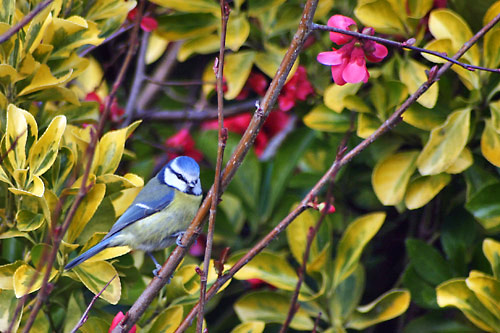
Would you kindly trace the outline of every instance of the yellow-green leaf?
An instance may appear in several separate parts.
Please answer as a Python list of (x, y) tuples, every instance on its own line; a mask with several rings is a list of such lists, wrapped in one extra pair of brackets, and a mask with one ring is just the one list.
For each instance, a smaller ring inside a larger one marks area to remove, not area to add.
[(39, 214), (26, 210), (19, 210), (16, 215), (17, 226), (18, 230), (23, 231), (32, 231), (37, 229), (43, 225), (44, 219), (43, 214)]
[(231, 330), (231, 333), (262, 333), (264, 330), (265, 326), (265, 322), (261, 321), (249, 321), (242, 323), (237, 326)]
[(232, 51), (237, 52), (247, 39), (250, 32), (250, 25), (245, 15), (243, 14), (233, 14), (229, 16), (229, 19), (227, 29), (226, 44)]
[[(267, 251), (263, 251), (254, 258), (235, 274), (234, 278), (240, 280), (246, 280), (255, 278), (260, 279), (280, 289), (287, 290), (294, 290), (297, 282), (297, 274), (293, 268), (289, 265), (284, 256)], [(234, 254), (227, 263), (233, 264), (246, 253), (246, 251)], [(301, 288), (301, 292), (306, 294), (311, 294), (311, 291), (303, 284)]]
[(491, 116), (492, 125), (494, 128), (496, 132), (500, 133), (500, 100), (499, 100), (489, 103)]
[(98, 154), (95, 159), (95, 163), (93, 163), (93, 172), (96, 176), (115, 172), (121, 160), (124, 148), (125, 141), (130, 133), (139, 125), (141, 121), (136, 121), (127, 127), (117, 130), (107, 132), (101, 139), (99, 142)]
[(152, 0), (151, 2), (155, 3), (161, 6), (180, 11), (192, 13), (207, 13), (220, 14), (220, 6), (216, 2), (209, 0), (192, 0), (188, 1), (178, 0)]
[[(228, 90), (225, 94), (225, 98), (229, 100), (234, 99), (240, 92), (246, 82), (249, 75), (255, 59), (255, 52), (251, 51), (241, 51), (243, 52), (234, 53), (227, 55), (225, 59), (224, 70), (224, 75), (227, 81)], [(215, 74), (213, 77), (215, 81)]]
[(500, 54), (498, 51), (500, 48), (500, 28), (495, 28), (486, 33), (484, 37), (484, 52), (485, 66), (489, 68), (497, 68), (500, 63)]
[(324, 93), (324, 102), (327, 107), (340, 114), (345, 107), (344, 98), (351, 95), (355, 95), (361, 86), (361, 82), (356, 84), (348, 84), (341, 86), (333, 84), (327, 87)]
[[(39, 176), (33, 176), (33, 178), (31, 182), (25, 187), (27, 188), (17, 188), (9, 187), (9, 190), (13, 193), (19, 195), (24, 195), (38, 197), (42, 197), (44, 194), (45, 190), (45, 186), (43, 182)], [(15, 170), (18, 171), (27, 171), (25, 170)]]
[(33, 146), (30, 151), (29, 162), (31, 173), (36, 176), (39, 176), (46, 172), (52, 165), (56, 159), (61, 139), (66, 127), (66, 117), (62, 116), (56, 116), (51, 122), (45, 132)]
[[(282, 324), (286, 318), (290, 304), (290, 296), (267, 291), (261, 291), (257, 292), (249, 293), (240, 298), (234, 305), (234, 309), (240, 320), (244, 322), (251, 321), (262, 321), (266, 323), (278, 323)], [(290, 324), (290, 327), (297, 330), (302, 330), (311, 331), (314, 324), (312, 320), (304, 309), (300, 307), (293, 318)]]
[[(310, 210), (304, 210), (286, 229), (286, 233), (288, 244), (293, 255), (299, 264), (302, 264), (303, 255), (306, 247), (309, 229), (314, 227), (320, 216), (319, 212)], [(313, 260), (319, 253), (317, 239), (315, 238), (311, 244), (310, 251), (309, 262)]]
[(7, 159), (1, 162), (4, 166), (7, 161), (11, 166), (10, 171), (13, 171), (17, 169), (22, 169), (25, 167), (26, 159), (26, 146), (28, 135), (28, 126), (27, 121), (23, 113), (23, 110), (10, 103), (7, 110), (7, 117), (6, 132), (2, 143), (4, 147), (2, 147), (3, 154), (7, 153)]
[[(444, 8), (442, 9), (437, 9), (432, 11), (429, 18), (429, 29), (433, 36), (438, 40), (443, 39), (443, 40), (450, 39), (455, 50), (456, 51), (472, 37), (472, 31), (464, 20), (456, 13), (449, 9)], [(478, 64), (479, 60), (479, 50), (477, 45), (473, 45), (463, 57), (474, 64)]]
[(444, 171), (453, 164), (463, 150), (468, 139), (470, 122), (470, 108), (466, 108), (454, 112), (448, 116), (446, 121), (441, 126), (437, 127), (432, 130), (428, 141), (421, 152), (417, 160), (417, 164), (419, 171), (422, 175), (431, 175), (440, 173)]
[(481, 151), (483, 156), (492, 164), (500, 168), (500, 133), (497, 132), (493, 126), (492, 121), (488, 118), (485, 122), (485, 127), (482, 134), (481, 139)]
[(411, 210), (419, 208), (424, 206), (438, 194), (451, 180), (451, 176), (446, 173), (441, 173), (441, 174), (429, 176), (423, 176), (418, 178), (411, 182), (406, 193), (405, 200), (405, 204), (407, 208)]
[(66, 234), (64, 240), (69, 243), (73, 243), (83, 230), (88, 222), (92, 217), (99, 206), (104, 196), (107, 187), (103, 184), (95, 184), (92, 188), (87, 194), (82, 201), (78, 207), (76, 211)]
[(117, 304), (120, 299), (121, 293), (121, 288), (120, 279), (116, 270), (110, 263), (103, 261), (99, 262), (84, 262), (74, 268), (73, 270), (84, 285), (92, 292), (97, 295), (112, 278), (113, 280), (109, 285), (102, 293), (100, 297), (112, 304)]
[(220, 20), (212, 14), (206, 13), (179, 13), (181, 12), (159, 18), (159, 32), (169, 40), (172, 41), (197, 37), (210, 34), (210, 33), (215, 32), (220, 25)]
[(24, 264), (24, 262), (20, 260), (17, 260), (16, 262), (0, 266), (0, 289), (5, 290), (13, 290), (14, 288), (14, 276), (15, 272), (20, 266)]
[(357, 308), (346, 324), (346, 327), (361, 330), (378, 323), (392, 319), (404, 313), (407, 309), (410, 303), (410, 292), (404, 289), (402, 290), (392, 290), (385, 293), (369, 304)]
[(313, 108), (308, 114), (304, 116), (303, 120), (306, 125), (311, 128), (320, 131), (336, 133), (345, 133), (350, 127), (350, 117), (347, 112), (339, 113), (334, 112), (323, 104), (321, 104)]
[[(19, 298), (27, 294), (37, 291), (41, 287), (44, 274), (45, 274), (45, 268), (38, 272), (35, 269), (28, 265), (24, 264), (17, 268), (14, 274), (14, 290), (17, 298)], [(57, 272), (54, 268), (52, 270), (49, 277), (49, 282), (56, 276)]]
[(343, 235), (337, 247), (337, 252), (334, 264), (333, 281), (333, 286), (337, 286), (351, 274), (358, 266), (360, 257), (364, 248), (369, 241), (373, 238), (380, 228), (385, 220), (386, 214), (382, 212), (376, 212), (359, 217), (348, 226)]
[(362, 297), (365, 287), (366, 274), (362, 264), (359, 264), (353, 273), (345, 279), (334, 289), (332, 289), (329, 295), (329, 301), (333, 323), (343, 325), (347, 317), (348, 318), (358, 305)]
[(473, 277), (469, 276), (466, 280), (466, 284), (469, 289), (473, 291), (481, 302), (494, 314), (496, 318), (500, 318), (500, 281), (490, 276), (475, 276)]
[[(275, 76), (278, 69), (280, 65), (287, 50), (286, 48), (281, 48), (275, 45), (269, 43), (265, 45), (265, 52), (260, 52), (256, 54), (255, 61), (255, 65), (263, 72), (271, 78)], [(299, 63), (299, 59), (297, 59), (293, 65), (287, 77), (287, 81), (293, 76)]]
[(23, 78), (23, 76), (18, 73), (15, 68), (7, 64), (0, 64), (0, 84), (3, 85), (4, 89), (12, 85), (19, 80)]
[(453, 174), (457, 174), (461, 173), (470, 167), (473, 163), (474, 162), (472, 153), (469, 148), (465, 147), (458, 157), (453, 163), (452, 165), (445, 170), (446, 173)]
[(364, 113), (358, 113), (356, 134), (361, 138), (367, 139), (365, 138), (367, 138), (380, 127), (381, 123), (379, 119), (376, 117), (370, 114)]
[[(428, 70), (428, 67), (410, 58), (408, 58), (402, 62), (402, 64), (399, 68), (399, 76), (401, 80), (407, 87), (409, 92), (412, 93), (416, 91), (420, 86), (428, 80), (427, 76), (425, 71)], [(426, 107), (427, 108), (433, 108), (437, 100), (438, 94), (438, 84), (436, 83), (431, 86), (425, 93), (418, 98), (417, 102)]]
[[(0, 332), (7, 332), (10, 325), (14, 319), (14, 315), (16, 311), (19, 301), (16, 297), (13, 290), (2, 290), (0, 293)], [(23, 307), (20, 307), (20, 313), (17, 314), (17, 318), (12, 328), (12, 332), (18, 332), (19, 325), (23, 316)]]
[(393, 34), (406, 35), (407, 32), (401, 19), (390, 3), (385, 0), (377, 0), (373, 1), (359, 3), (354, 12), (357, 18), (361, 21), (363, 25), (373, 27), (376, 31), (380, 33)]
[(50, 14), (52, 7), (53, 6), (49, 5), (31, 20), (28, 26), (25, 38), (25, 42), (23, 46), (24, 52), (29, 53), (33, 53), (37, 47), (38, 47), (44, 36), (45, 30), (52, 20), (52, 16), (48, 14)]
[(488, 260), (491, 266), (495, 278), (500, 279), (500, 242), (497, 241), (490, 238), (486, 238), (483, 242), (482, 249), (485, 256)]
[(29, 85), (27, 86), (18, 93), (18, 96), (23, 96), (37, 91), (54, 87), (63, 84), (71, 78), (72, 72), (71, 71), (59, 78), (54, 77), (51, 72), (49, 67), (45, 64), (40, 64), (37, 72), (36, 72)]
[(412, 105), (402, 114), (403, 121), (417, 128), (427, 131), (429, 131), (443, 123), (446, 119), (444, 114), (439, 112), (434, 109), (428, 109), (421, 105), (417, 103)]
[(273, 8), (276, 8), (286, 1), (287, 0), (246, 0), (246, 1), (248, 5), (248, 14), (251, 16), (257, 16), (264, 13), (269, 10)]
[[(220, 46), (220, 37), (216, 34), (211, 34), (209, 35), (204, 35), (191, 39), (187, 41), (182, 44), (177, 55), (178, 61), (183, 62), (188, 59), (191, 55), (195, 53), (202, 54), (207, 54), (215, 52)], [(212, 72), (213, 75), (213, 69)]]
[(410, 178), (416, 168), (416, 160), (418, 155), (418, 151), (409, 151), (392, 154), (378, 162), (373, 170), (372, 177), (372, 185), (378, 199), (385, 205), (395, 205), (402, 201)]
[(162, 35), (155, 30), (150, 35), (145, 57), (145, 64), (151, 64), (158, 60), (164, 53), (169, 43), (168, 39), (167, 39)]
[(487, 331), (496, 331), (500, 330), (500, 318), (496, 318), (481, 302), (471, 290), (467, 286), (464, 278), (457, 278), (445, 282), (441, 284), (436, 288), (437, 296), (437, 302), (440, 307), (452, 306), (456, 307), (475, 325), (481, 329)]
[(159, 314), (154, 321), (149, 331), (149, 332), (154, 333), (152, 332), (173, 333), (182, 321), (183, 317), (183, 307), (180, 305), (174, 305), (176, 306), (171, 306), (166, 309)]

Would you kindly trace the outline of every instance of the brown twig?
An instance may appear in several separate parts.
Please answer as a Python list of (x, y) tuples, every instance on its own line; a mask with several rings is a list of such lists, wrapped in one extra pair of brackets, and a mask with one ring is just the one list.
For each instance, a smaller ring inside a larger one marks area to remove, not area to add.
[[(103, 130), (110, 111), (112, 102), (117, 92), (123, 81), (124, 76), (134, 54), (140, 25), (141, 14), (143, 10), (145, 1), (140, 1), (138, 13), (135, 19), (135, 25), (131, 33), (129, 46), (129, 50), (111, 90), (102, 115), (98, 124), (96, 133), (92, 136), (86, 152), (87, 162), (82, 179), (81, 185), (70, 209), (61, 227), (52, 229), (56, 231), (54, 231), (52, 248), (47, 261), (45, 269), (46, 269), (40, 290), (37, 295), (35, 303), (24, 328), (23, 332), (29, 332), (42, 305), (50, 293), (51, 289), (48, 282), (53, 265), (57, 256), (58, 249), (64, 235), (69, 227), (74, 215), (82, 200), (91, 187), (86, 185), (88, 180), (93, 160), (99, 137)], [(23, 297), (24, 301), (27, 298)]]
[[(221, 193), (227, 187), (252, 145), (267, 116), (276, 102), (277, 98), (294, 63), (306, 39), (311, 31), (310, 27), (318, 0), (308, 0), (304, 8), (303, 14), (297, 31), (293, 38), (290, 46), (281, 63), (273, 80), (270, 85), (261, 105), (255, 113), (248, 127), (241, 140), (235, 149), (224, 170), (222, 178)], [(170, 255), (159, 274), (159, 278), (153, 279), (145, 290), (129, 310), (127, 320), (123, 322), (123, 326), (117, 326), (112, 333), (118, 333), (130, 328), (139, 318), (157, 294), (160, 289), (165, 285), (184, 256), (201, 226), (208, 212), (213, 195), (213, 187), (206, 196), (190, 226), (187, 230), (183, 238), (182, 243), (188, 245), (184, 248), (176, 247)], [(189, 323), (182, 324), (187, 327), (194, 317), (189, 317)], [(209, 294), (213, 287), (207, 292), (207, 297), (212, 297)], [(193, 312), (197, 313), (198, 309)]]
[(115, 274), (100, 291), (99, 293), (95, 295), (91, 301), (83, 314), (78, 322), (71, 331), (71, 333), (73, 333), (77, 332), (80, 327), (86, 322), (88, 318), (88, 314), (93, 305), (96, 301), (110, 284), (117, 276), (116, 274)]
[[(281, 328), (279, 333), (285, 333), (287, 330), (292, 320), (299, 308), (298, 299), (301, 286), (304, 280), (311, 247), (316, 235), (320, 228), (332, 204), (333, 198), (332, 194), (333, 190), (334, 179), (332, 178), (329, 183), (325, 201), (326, 202), (325, 207), (321, 210), (321, 214), (315, 226), (310, 228), (307, 237), (306, 247), (304, 252), (301, 266), (298, 271), (298, 280), (293, 294), (291, 300), (288, 315)], [(354, 129), (354, 112), (351, 116), (350, 128), (346, 133), (339, 145), (336, 156), (335, 161), (340, 161), (347, 150), (347, 143)]]
[(225, 0), (220, 0), (221, 14), (221, 31), (219, 57), (216, 61), (214, 68), (217, 85), (218, 113), (218, 142), (217, 159), (215, 171), (215, 176), (213, 188), (214, 193), (211, 204), (209, 216), (209, 220), (206, 245), (203, 264), (203, 270), (200, 279), (200, 296), (196, 332), (201, 333), (202, 331), (205, 305), (205, 297), (207, 284), (207, 280), (213, 243), (213, 238), (217, 208), (219, 202), (223, 157), (227, 139), (227, 130), (224, 126), (224, 117), (223, 112), (224, 104), (223, 75), (225, 48), (227, 25), (229, 18), (230, 8)]
[[(299, 214), (303, 212), (317, 195), (322, 188), (330, 179), (334, 179), (340, 168), (348, 163), (382, 135), (390, 130), (402, 120), (401, 115), (425, 92), (452, 66), (453, 62), (448, 62), (435, 72), (429, 80), (420, 86), (377, 130), (346, 154), (340, 160), (336, 160), (295, 209), (291, 212), (269, 233), (242, 257), (222, 276), (218, 278), (207, 292), (207, 298), (212, 298), (225, 283), (230, 279), (247, 263), (251, 260), (259, 253), (287, 227)], [(500, 14), (499, 14), (462, 46), (458, 52), (453, 57), (453, 59), (458, 59), (488, 31), (500, 20)], [(198, 305), (195, 305), (179, 327), (176, 332), (182, 332), (188, 327), (196, 312)]]
[(479, 70), (500, 73), (500, 69), (495, 69), (469, 64), (464, 63), (459, 61), (453, 57), (450, 57), (443, 53), (422, 48), (411, 45), (407, 42), (398, 42), (380, 37), (370, 35), (348, 30), (341, 29), (324, 25), (317, 24), (313, 24), (312, 29), (316, 30), (336, 32), (352, 36), (358, 38), (363, 39), (370, 40), (394, 47), (402, 49), (406, 49), (416, 51), (422, 53), (426, 53), (447, 60), (447, 61), (460, 66), (470, 71)]
[(0, 36), (0, 45), (8, 40), (26, 25), (31, 22), (31, 20), (43, 10), (50, 4), (54, 1), (52, 0), (45, 0), (40, 3), (29, 13), (25, 16), (16, 24)]
[(311, 333), (316, 333), (317, 331), (317, 329), (319, 325), (319, 321), (321, 318), (322, 312), (318, 312), (318, 314), (315, 321), (313, 329)]
[[(192, 109), (188, 110), (157, 111), (153, 110), (140, 110), (136, 115), (137, 118), (151, 120), (170, 121), (168, 122), (177, 121), (201, 121), (214, 119), (218, 118), (218, 110), (215, 108), (207, 108), (201, 111)], [(225, 117), (231, 116), (252, 110), (255, 106), (255, 99), (250, 101), (246, 101), (234, 104), (225, 108), (223, 113)]]

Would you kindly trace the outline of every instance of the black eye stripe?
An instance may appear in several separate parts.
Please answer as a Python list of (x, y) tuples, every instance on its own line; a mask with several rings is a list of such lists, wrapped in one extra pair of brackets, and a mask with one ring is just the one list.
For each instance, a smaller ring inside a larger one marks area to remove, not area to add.
[(187, 180), (180, 174), (175, 171), (169, 166), (170, 167), (168, 167), (171, 172), (180, 180), (181, 180), (186, 183), (187, 183)]

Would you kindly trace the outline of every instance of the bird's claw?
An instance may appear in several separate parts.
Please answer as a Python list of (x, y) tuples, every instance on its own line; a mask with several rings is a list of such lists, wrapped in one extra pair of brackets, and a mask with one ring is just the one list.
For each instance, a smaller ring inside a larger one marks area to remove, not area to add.
[(186, 245), (182, 244), (182, 242), (181, 242), (185, 232), (182, 231), (180, 232), (175, 233), (171, 236), (176, 237), (176, 245), (177, 245), (182, 248), (186, 248)]

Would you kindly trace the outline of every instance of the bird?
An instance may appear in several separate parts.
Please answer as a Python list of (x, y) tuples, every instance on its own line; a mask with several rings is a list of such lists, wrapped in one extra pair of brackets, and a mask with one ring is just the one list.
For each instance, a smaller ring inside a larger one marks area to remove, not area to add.
[(128, 246), (133, 249), (145, 251), (152, 259), (156, 268), (153, 273), (156, 277), (162, 266), (156, 260), (151, 252), (162, 249), (174, 244), (184, 247), (181, 243), (182, 236), (197, 212), (202, 199), (202, 191), (199, 166), (193, 158), (186, 156), (178, 156), (166, 164), (143, 188), (132, 203), (116, 222), (102, 240), (91, 248), (78, 256), (65, 266), (65, 270), (69, 270), (105, 249), (110, 247), (123, 246)]

